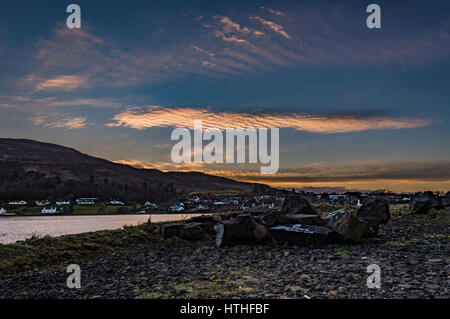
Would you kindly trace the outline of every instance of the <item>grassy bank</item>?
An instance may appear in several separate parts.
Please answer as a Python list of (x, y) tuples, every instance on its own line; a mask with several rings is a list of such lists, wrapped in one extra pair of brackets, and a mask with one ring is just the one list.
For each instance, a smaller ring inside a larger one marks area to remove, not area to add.
[(135, 227), (127, 227), (117, 230), (100, 231), (96, 232), (56, 237), (33, 238), (17, 243), (4, 245), (0, 245), (0, 277), (6, 275), (32, 270), (52, 267), (65, 266), (95, 257), (99, 257), (118, 250), (132, 247), (141, 246), (151, 241), (158, 240), (157, 231), (157, 226), (149, 224), (143, 224)]

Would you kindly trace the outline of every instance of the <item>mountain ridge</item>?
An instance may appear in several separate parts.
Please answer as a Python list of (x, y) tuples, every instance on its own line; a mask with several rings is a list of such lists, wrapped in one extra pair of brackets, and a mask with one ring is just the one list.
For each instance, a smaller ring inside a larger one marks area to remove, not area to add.
[(26, 197), (37, 198), (89, 197), (109, 198), (118, 197), (127, 200), (156, 200), (163, 201), (179, 195), (195, 192), (222, 191), (252, 192), (256, 189), (265, 192), (272, 190), (268, 185), (241, 182), (226, 178), (198, 172), (164, 172), (156, 169), (136, 168), (126, 164), (116, 163), (80, 152), (76, 149), (55, 144), (26, 139), (0, 138), (0, 199), (9, 199)]

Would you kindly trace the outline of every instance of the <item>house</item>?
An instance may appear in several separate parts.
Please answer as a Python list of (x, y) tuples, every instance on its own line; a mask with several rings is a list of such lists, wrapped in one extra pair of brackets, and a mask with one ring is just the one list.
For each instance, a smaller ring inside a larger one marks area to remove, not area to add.
[(148, 201), (146, 202), (145, 202), (144, 206), (148, 209), (158, 209), (158, 205), (154, 203)]
[(61, 206), (66, 205), (70, 205), (71, 201), (70, 200), (60, 199), (56, 201), (56, 205)]
[(169, 207), (169, 212), (178, 212), (183, 211), (185, 210), (184, 205), (184, 203), (180, 202), (181, 203), (177, 203)]
[(50, 205), (50, 201), (48, 200), (36, 200), (35, 202), (37, 206), (45, 206)]
[(109, 203), (109, 205), (124, 205), (124, 202), (123, 202), (119, 200), (110, 200)]
[(43, 208), (41, 212), (43, 214), (54, 214), (58, 213), (58, 208), (55, 206), (47, 206)]
[(9, 205), (27, 205), (27, 202), (23, 200), (17, 200), (9, 202)]
[(341, 202), (339, 203), (348, 202), (349, 198), (349, 196), (347, 195), (329, 195), (329, 198), (330, 202), (334, 203)]
[(196, 203), (200, 202), (201, 199), (197, 196), (194, 196), (190, 198), (187, 200), (187, 203), (192, 204), (192, 203)]
[(193, 212), (203, 211), (205, 212), (210, 210), (208, 209), (210, 209), (208, 205), (204, 205), (200, 204), (196, 206), (193, 210)]
[(0, 207), (0, 215), (6, 214), (7, 212), (7, 210), (2, 207)]
[(76, 203), (79, 205), (95, 205), (95, 200), (96, 202), (97, 198), (80, 198), (76, 200)]

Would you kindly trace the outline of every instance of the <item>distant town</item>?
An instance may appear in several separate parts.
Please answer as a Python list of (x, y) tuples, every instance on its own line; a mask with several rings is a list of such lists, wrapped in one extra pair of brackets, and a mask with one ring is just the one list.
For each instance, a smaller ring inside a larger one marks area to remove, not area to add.
[(106, 200), (94, 197), (71, 199), (58, 199), (54, 200), (44, 199), (17, 199), (6, 201), (0, 201), (0, 216), (27, 216), (50, 215), (102, 215), (125, 214), (178, 214), (228, 212), (256, 212), (260, 210), (274, 210), (282, 207), (284, 202), (283, 194), (289, 195), (294, 193), (303, 197), (316, 206), (323, 204), (335, 206), (360, 206), (374, 199), (385, 199), (391, 204), (409, 204), (411, 199), (425, 197), (448, 203), (450, 197), (450, 193), (435, 192), (405, 193), (400, 194), (383, 191), (364, 192), (352, 191), (347, 191), (343, 193), (319, 193), (282, 189), (277, 195), (239, 194), (194, 194), (163, 203), (148, 201), (141, 203), (131, 203), (118, 198)]

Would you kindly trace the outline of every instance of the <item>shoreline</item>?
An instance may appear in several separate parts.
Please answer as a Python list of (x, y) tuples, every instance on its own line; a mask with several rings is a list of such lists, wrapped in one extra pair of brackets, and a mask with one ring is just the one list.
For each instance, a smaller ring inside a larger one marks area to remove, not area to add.
[[(119, 230), (70, 235), (54, 238), (34, 239), (14, 244), (0, 246), (0, 285), (3, 289), (0, 298), (307, 298), (382, 298), (449, 298), (447, 279), (450, 262), (450, 238), (448, 231), (450, 220), (450, 211), (442, 211), (432, 216), (395, 215), (390, 223), (382, 227), (379, 238), (367, 240), (359, 244), (335, 244), (321, 247), (274, 245), (237, 246), (217, 249), (212, 239), (189, 242), (175, 238), (164, 240), (158, 234), (158, 224), (144, 224)], [(83, 274), (83, 289), (75, 291), (63, 288), (67, 275), (64, 268), (73, 263), (80, 264)], [(366, 284), (366, 267), (374, 262), (380, 265), (383, 277), (381, 290), (367, 289)]]

